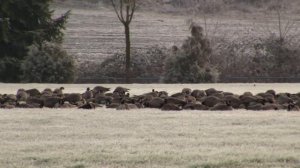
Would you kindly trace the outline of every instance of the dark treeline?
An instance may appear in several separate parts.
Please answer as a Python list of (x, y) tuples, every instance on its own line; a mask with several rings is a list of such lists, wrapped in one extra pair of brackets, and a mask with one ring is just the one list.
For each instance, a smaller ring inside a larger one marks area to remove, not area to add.
[[(54, 19), (52, 18), (53, 12), (50, 7), (51, 0), (1, 0), (0, 3), (0, 82), (70, 82), (71, 80), (66, 77), (61, 77), (65, 79), (58, 80), (55, 78), (60, 78), (55, 75), (57, 69), (59, 72), (61, 68), (55, 68), (51, 69), (51, 67), (67, 64), (73, 64), (71, 58), (68, 58), (66, 53), (64, 53), (60, 47), (60, 45), (63, 39), (63, 34), (62, 29), (65, 29), (65, 24), (70, 13), (69, 11), (60, 17)], [(54, 47), (47, 47), (53, 44), (57, 45)], [(55, 56), (60, 58), (54, 58)]]

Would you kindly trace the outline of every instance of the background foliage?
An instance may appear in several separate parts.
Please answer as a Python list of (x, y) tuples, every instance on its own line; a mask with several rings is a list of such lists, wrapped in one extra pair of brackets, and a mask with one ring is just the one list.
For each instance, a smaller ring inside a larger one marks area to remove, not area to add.
[(60, 17), (52, 20), (53, 11), (49, 7), (51, 0), (2, 0), (0, 3), (0, 82), (20, 82), (20, 76), (22, 76), (21, 68), (21, 61), (25, 59), (28, 51), (28, 47), (32, 45), (41, 45), (45, 41), (50, 42), (61, 43), (63, 38), (63, 34), (62, 29), (63, 29), (69, 15), (69, 11)]
[(209, 57), (212, 51), (208, 39), (205, 38), (203, 34), (203, 27), (192, 24), (190, 28), (191, 32), (191, 36), (185, 41), (180, 49), (174, 48), (174, 50), (170, 57), (166, 61), (165, 71), (164, 82), (171, 83), (198, 83), (217, 82), (218, 78), (218, 72), (209, 62)]
[(30, 51), (29, 51), (28, 55), (23, 62), (21, 67), (23, 74), (22, 81), (26, 82), (41, 83), (70, 83), (74, 81), (75, 75), (75, 63), (72, 57), (67, 54), (59, 45), (51, 43), (44, 43), (40, 46), (34, 46), (30, 47)]

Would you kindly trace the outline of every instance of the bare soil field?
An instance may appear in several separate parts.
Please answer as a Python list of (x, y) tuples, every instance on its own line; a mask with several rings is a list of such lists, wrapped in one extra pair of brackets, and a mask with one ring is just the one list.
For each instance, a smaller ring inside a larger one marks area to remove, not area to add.
[[(76, 9), (78, 8), (72, 10), (72, 14), (67, 25), (66, 34), (64, 45), (68, 52), (73, 55), (79, 63), (88, 62), (101, 62), (106, 58), (118, 52), (123, 52), (125, 44), (124, 37), (124, 29), (122, 24), (121, 24), (112, 10), (105, 8), (100, 8), (99, 10), (91, 9)], [(184, 20), (178, 19), (182, 17), (171, 16), (167, 19), (165, 19), (159, 15), (154, 13), (137, 13), (135, 21), (132, 24), (132, 48), (145, 48), (152, 45), (160, 45), (169, 46), (176, 43), (179, 44), (188, 34), (188, 28), (185, 24)], [(58, 13), (62, 9), (57, 9)], [(172, 25), (177, 25), (171, 29)]]
[[(76, 58), (79, 64), (89, 62), (95, 63), (101, 62), (106, 58), (118, 52), (123, 52), (125, 46), (124, 41), (124, 30), (123, 26), (119, 21), (111, 8), (101, 6), (93, 8), (75, 7), (61, 7), (55, 6), (57, 16), (69, 9), (72, 9), (72, 14), (67, 25), (66, 34), (64, 45), (65, 49)], [(195, 16), (175, 14), (176, 15), (139, 10), (135, 15), (131, 27), (132, 47), (136, 49), (143, 49), (155, 45), (170, 47), (173, 45), (181, 45), (183, 40), (189, 35), (189, 26), (187, 23), (192, 17), (194, 21), (204, 26), (203, 16), (199, 15)], [(226, 38), (230, 39), (241, 38), (245, 36), (260, 37), (267, 35), (278, 28), (275, 15), (266, 15), (251, 13), (229, 13), (223, 14), (207, 15), (207, 29), (210, 36)], [(282, 22), (295, 21), (295, 27), (299, 27), (299, 15), (293, 15), (291, 16), (287, 15)]]

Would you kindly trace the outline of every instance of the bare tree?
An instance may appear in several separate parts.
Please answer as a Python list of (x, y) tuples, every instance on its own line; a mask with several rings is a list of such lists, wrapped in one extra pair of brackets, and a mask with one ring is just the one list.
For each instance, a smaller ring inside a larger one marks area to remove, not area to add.
[(131, 73), (130, 66), (131, 62), (130, 51), (131, 46), (130, 37), (130, 28), (129, 26), (132, 20), (136, 7), (136, 0), (111, 0), (112, 5), (118, 18), (122, 24), (123, 24), (125, 29), (126, 47), (126, 62), (125, 66), (126, 79), (126, 83), (130, 83)]

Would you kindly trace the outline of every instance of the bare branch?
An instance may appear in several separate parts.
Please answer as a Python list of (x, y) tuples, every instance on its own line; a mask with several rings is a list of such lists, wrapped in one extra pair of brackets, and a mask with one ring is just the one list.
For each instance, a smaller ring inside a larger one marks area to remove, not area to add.
[(130, 53), (131, 53), (130, 30), (129, 24), (130, 24), (135, 10), (136, 6), (135, 7), (136, 0), (121, 0), (117, 1), (120, 3), (116, 4), (114, 0), (111, 0), (112, 4), (117, 15), (119, 19), (123, 24), (125, 29), (125, 36), (126, 48), (125, 53), (126, 51), (125, 63), (126, 81), (126, 83), (130, 83), (131, 72), (130, 68), (131, 64), (131, 58)]
[(115, 12), (117, 15), (117, 16), (121, 23), (122, 22), (123, 24), (124, 21), (124, 19), (123, 21), (119, 14), (117, 10), (116, 4), (115, 4), (114, 0), (111, 0), (113, 8), (114, 8)]
[(127, 22), (124, 20), (123, 11), (123, 0), (120, 0), (120, 13), (123, 25), (124, 24)]
[(126, 23), (129, 24), (130, 23), (129, 21), (130, 15), (129, 17), (130, 13), (129, 15), (130, 6), (128, 4), (126, 7)]
[(131, 12), (129, 20), (129, 24), (131, 22), (136, 8), (136, 0), (133, 0), (133, 3)]
[(278, 22), (279, 30), (280, 40), (284, 39), (283, 38), (282, 29), (281, 16), (280, 10), (277, 10)]

